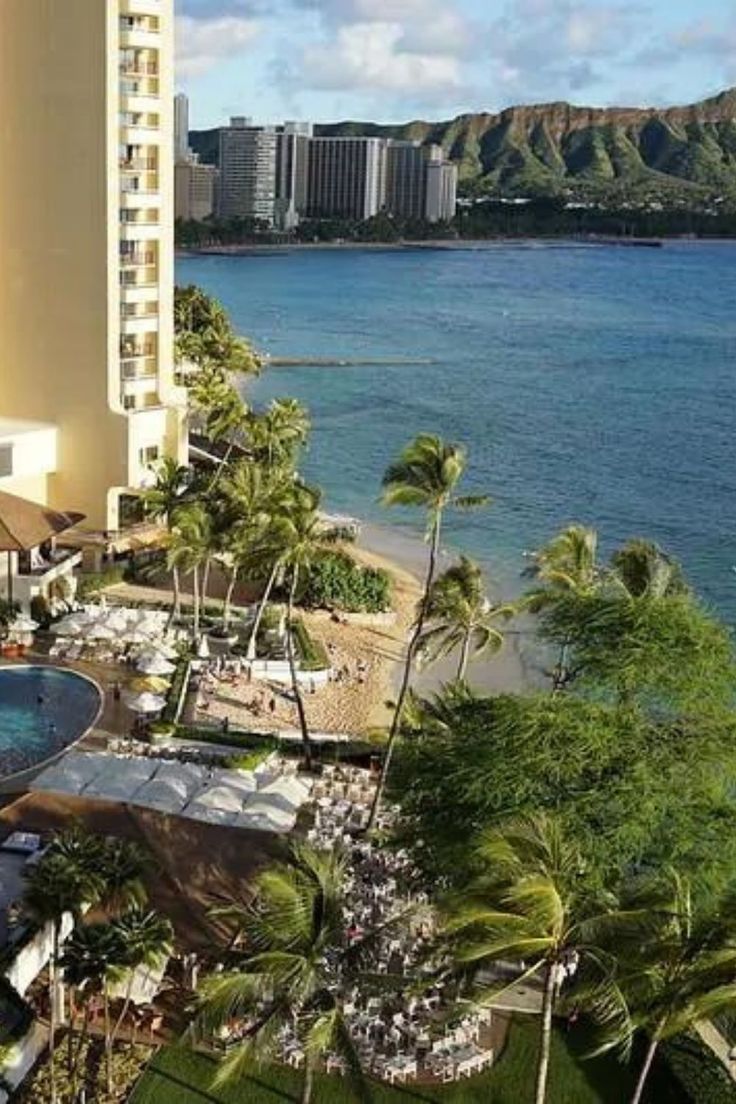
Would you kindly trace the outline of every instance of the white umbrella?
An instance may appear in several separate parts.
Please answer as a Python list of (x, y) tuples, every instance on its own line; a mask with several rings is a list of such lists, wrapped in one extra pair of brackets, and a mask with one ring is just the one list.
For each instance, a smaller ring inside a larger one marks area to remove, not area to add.
[(39, 626), (37, 622), (24, 615), (20, 615), (10, 626), (11, 631), (21, 633), (25, 633), (34, 632)]
[(123, 634), (125, 641), (129, 643), (143, 643), (150, 644), (150, 637), (148, 633), (139, 628), (132, 629), (128, 628)]
[(172, 674), (176, 669), (175, 665), (170, 662), (160, 655), (144, 655), (139, 657), (136, 663), (136, 668), (140, 671), (148, 675), (161, 676)]
[(140, 694), (131, 696), (127, 695), (125, 700), (128, 708), (137, 713), (146, 714), (159, 712), (164, 709), (166, 702), (165, 697), (148, 692), (144, 692)]
[(52, 631), (56, 636), (65, 637), (79, 636), (85, 632), (85, 626), (79, 623), (66, 619), (52, 626)]
[(197, 648), (197, 658), (209, 658), (210, 654), (210, 650), (208, 640), (206, 635), (201, 635)]
[(128, 626), (128, 619), (124, 610), (118, 609), (110, 612), (106, 618), (104, 623), (110, 628), (118, 632), (125, 632)]
[(117, 638), (118, 633), (103, 622), (99, 622), (91, 627), (87, 635), (90, 640), (112, 640)]

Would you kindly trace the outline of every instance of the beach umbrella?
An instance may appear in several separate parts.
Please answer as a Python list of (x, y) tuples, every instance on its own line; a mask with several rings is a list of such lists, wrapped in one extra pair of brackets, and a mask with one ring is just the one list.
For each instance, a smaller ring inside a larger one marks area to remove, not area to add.
[(139, 692), (144, 692), (148, 691), (157, 694), (164, 694), (169, 688), (170, 684), (167, 679), (153, 675), (134, 679), (130, 684), (130, 689)]
[(207, 635), (202, 635), (199, 640), (197, 647), (197, 657), (202, 659), (210, 657), (210, 650)]
[(157, 713), (163, 710), (166, 704), (166, 699), (159, 695), (147, 691), (140, 694), (134, 695), (126, 695), (125, 699), (127, 707), (136, 713), (145, 714), (150, 714)]
[(34, 632), (39, 626), (37, 622), (24, 615), (19, 615), (10, 626), (10, 630), (15, 633), (23, 633), (25, 634)]
[(110, 628), (121, 633), (125, 632), (128, 627), (128, 619), (124, 610), (120, 609), (113, 609), (106, 617), (104, 623)]
[(89, 640), (111, 640), (116, 639), (118, 635), (115, 630), (111, 628), (103, 622), (99, 622), (91, 626), (87, 634)]
[(150, 644), (151, 642), (149, 634), (140, 628), (128, 628), (123, 634), (124, 640), (129, 643), (141, 643)]
[(64, 619), (51, 627), (51, 631), (56, 635), (62, 637), (67, 637), (78, 636), (85, 632), (86, 627), (79, 623), (70, 619)]
[(136, 664), (136, 669), (147, 675), (161, 676), (174, 674), (175, 669), (175, 665), (171, 663), (162, 656), (148, 653), (138, 657)]

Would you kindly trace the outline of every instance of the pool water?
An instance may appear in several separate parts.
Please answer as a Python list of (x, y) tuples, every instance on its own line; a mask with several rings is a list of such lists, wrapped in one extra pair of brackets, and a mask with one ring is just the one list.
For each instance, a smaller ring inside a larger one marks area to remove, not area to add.
[(31, 768), (54, 756), (81, 737), (95, 723), (102, 701), (100, 692), (93, 682), (71, 671), (39, 666), (0, 667), (0, 778)]

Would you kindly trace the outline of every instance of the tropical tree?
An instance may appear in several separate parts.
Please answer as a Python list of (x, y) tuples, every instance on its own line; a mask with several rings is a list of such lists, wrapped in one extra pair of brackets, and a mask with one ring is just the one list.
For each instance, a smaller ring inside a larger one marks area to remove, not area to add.
[(237, 968), (209, 977), (202, 986), (197, 1023), (201, 1030), (213, 1033), (237, 1018), (250, 1022), (243, 1039), (223, 1062), (217, 1079), (221, 1083), (239, 1077), (255, 1062), (271, 1061), (279, 1056), (279, 1041), (283, 1032), (294, 1032), (305, 1053), (305, 1071), (300, 1102), (307, 1104), (312, 1100), (314, 1069), (320, 1057), (331, 1051), (343, 1057), (352, 1091), (359, 1100), (370, 1099), (359, 1060), (345, 1021), (344, 1003), (375, 940), (374, 933), (367, 934), (356, 944), (348, 944), (343, 916), (345, 859), (338, 851), (320, 852), (295, 844), (289, 861), (268, 868), (255, 879), (255, 897), (245, 906), (237, 902), (214, 911), (235, 924), (243, 949), (236, 944), (234, 952), (241, 959)]
[(52, 1104), (58, 1101), (55, 1064), (55, 1043), (58, 1017), (60, 945), (60, 934), (63, 917), (68, 913), (78, 918), (85, 906), (94, 904), (100, 897), (104, 888), (101, 877), (91, 872), (85, 864), (55, 850), (53, 846), (28, 875), (24, 895), (24, 907), (36, 922), (51, 925), (51, 950), (48, 967), (48, 994), (50, 1014), (49, 1036), (50, 1090)]
[(296, 399), (290, 398), (273, 399), (265, 411), (252, 415), (248, 426), (249, 450), (255, 459), (270, 468), (281, 467), (292, 469), (295, 465), (300, 448), (304, 446), (309, 437), (310, 423), (307, 411)]
[(418, 643), (423, 634), (430, 594), (435, 575), (444, 513), (447, 508), (476, 508), (489, 502), (487, 496), (458, 496), (454, 493), (467, 465), (465, 451), (459, 445), (447, 443), (437, 436), (422, 433), (404, 448), (398, 460), (389, 466), (384, 475), (382, 500), (385, 505), (423, 508), (426, 515), (426, 537), (429, 547), (425, 578), (417, 617), (408, 642), (401, 682), (387, 742), (381, 771), (369, 817), (368, 830), (373, 827), (380, 807), (397, 737), (401, 726), (403, 711)]
[[(145, 490), (143, 495), (144, 511), (147, 515), (164, 523), (170, 540), (177, 510), (184, 504), (191, 488), (192, 470), (181, 465), (172, 457), (165, 457), (155, 468), (155, 484)], [(172, 563), (172, 574), (173, 600), (169, 621), (169, 627), (180, 614), (180, 593), (179, 568), (177, 563)]]
[(609, 577), (613, 584), (618, 586), (628, 597), (656, 599), (688, 594), (689, 588), (679, 563), (653, 542), (638, 538), (629, 540), (611, 555), (611, 569)]
[(126, 989), (122, 1007), (111, 1034), (110, 1045), (113, 1045), (128, 1012), (131, 1003), (132, 989), (136, 971), (142, 967), (151, 970), (158, 970), (172, 952), (174, 934), (171, 922), (153, 911), (134, 908), (125, 913), (114, 921), (115, 928), (125, 947), (125, 958), (122, 964), (123, 972), (127, 977)]
[(116, 970), (121, 969), (126, 960), (127, 951), (122, 937), (114, 923), (100, 922), (76, 927), (65, 946), (61, 962), (66, 983), (82, 996), (84, 1007), (83, 1027), (75, 1051), (72, 1055), (74, 1017), (70, 1025), (69, 1039), (70, 1047), (70, 1071), (72, 1079), (71, 1100), (76, 1099), (79, 1064), (88, 1034), (89, 1024), (89, 1005), (93, 996), (101, 995), (103, 1000), (105, 1066), (108, 1097), (112, 1094), (113, 1081), (112, 1070), (110, 999), (110, 984), (114, 979)]
[(115, 837), (104, 839), (104, 844), (99, 871), (104, 883), (101, 900), (108, 913), (118, 913), (133, 908), (141, 908), (147, 900), (147, 892), (144, 879), (151, 869), (151, 856), (135, 842)]
[[(525, 605), (531, 612), (540, 613), (556, 607), (563, 599), (586, 597), (595, 593), (601, 586), (605, 573), (597, 560), (598, 538), (596, 530), (576, 523), (565, 528), (546, 545), (533, 554), (531, 565), (525, 571), (526, 575), (535, 579), (536, 585), (529, 590), (525, 597)], [(563, 636), (559, 643), (560, 650), (557, 664), (552, 674), (553, 692), (557, 692), (565, 686), (570, 677), (567, 661), (571, 640)]]
[(474, 982), (473, 997), (479, 1004), (490, 1004), (507, 985), (488, 979), (498, 961), (519, 963), (519, 976), (512, 984), (537, 978), (542, 988), (540, 1044), (536, 1072), (535, 1103), (545, 1104), (554, 1009), (565, 979), (589, 974), (588, 996), (591, 1005), (605, 1022), (618, 1025), (627, 1021), (627, 1007), (615, 981), (616, 961), (596, 940), (612, 926), (613, 901), (603, 904), (591, 897), (584, 875), (584, 861), (578, 848), (567, 840), (556, 821), (545, 816), (520, 820), (485, 836), (479, 849), (487, 870), (455, 901), (448, 905), (444, 929), (453, 972)]
[(297, 673), (294, 647), (295, 629), (294, 618), (295, 602), (300, 579), (326, 550), (346, 535), (341, 529), (327, 525), (319, 514), (320, 491), (303, 485), (295, 486), (294, 496), (290, 507), (279, 520), (278, 531), (282, 549), (278, 559), (288, 581), (288, 590), (286, 628), (286, 652), (289, 665), (292, 691), (297, 708), (303, 747), (305, 765), (309, 770), (312, 765), (312, 747), (304, 704)]
[(640, 1031), (648, 1036), (648, 1044), (631, 1103), (639, 1104), (658, 1047), (663, 1041), (691, 1030), (700, 1022), (736, 1008), (736, 911), (733, 891), (729, 890), (707, 909), (697, 907), (689, 880), (670, 868), (663, 873), (646, 878), (633, 888), (624, 904), (631, 914), (639, 914), (648, 920), (638, 938), (627, 945), (621, 964), (619, 983), (632, 1015), (608, 1027), (606, 1047), (616, 1046), (627, 1053), (635, 1033)]
[(475, 658), (485, 653), (497, 653), (503, 645), (503, 634), (496, 624), (497, 620), (508, 620), (515, 612), (514, 606), (508, 604), (493, 606), (485, 593), (482, 570), (478, 564), (464, 555), (435, 580), (431, 586), (425, 613), (427, 626), (417, 642), (417, 656), (425, 662), (430, 664), (459, 650), (457, 680), (464, 680), (470, 656)]
[(212, 527), (210, 515), (202, 502), (196, 501), (177, 511), (167, 558), (168, 564), (172, 571), (176, 568), (185, 575), (190, 575), (192, 579), (193, 611), (193, 629), (195, 640), (199, 636), (201, 601), (201, 571), (211, 554), (212, 546)]

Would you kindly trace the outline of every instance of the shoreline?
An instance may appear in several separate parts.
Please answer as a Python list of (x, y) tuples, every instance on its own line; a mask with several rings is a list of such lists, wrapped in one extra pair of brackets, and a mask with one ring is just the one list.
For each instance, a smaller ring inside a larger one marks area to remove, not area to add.
[[(426, 559), (426, 547), (421, 537), (406, 533), (397, 527), (361, 522), (360, 534), (352, 550), (361, 560), (386, 569), (396, 581), (395, 590), (399, 594), (408, 579), (414, 589), (415, 603), (420, 594)], [(521, 643), (523, 633), (518, 631), (507, 634), (502, 651), (497, 656), (483, 657), (470, 663), (468, 669), (468, 681), (473, 688), (482, 693), (522, 692), (529, 689), (535, 681), (533, 668), (523, 654)], [(412, 687), (423, 695), (436, 693), (455, 676), (456, 658), (451, 656), (412, 676)], [(437, 569), (439, 573), (444, 570), (455, 560), (455, 554), (441, 548)], [(389, 684), (396, 690), (402, 668), (397, 661)], [(407, 623), (407, 633), (411, 618)]]
[(310, 242), (238, 243), (227, 245), (176, 247), (175, 259), (180, 260), (217, 256), (225, 257), (283, 255), (293, 252), (328, 251), (405, 252), (430, 251), (471, 251), (480, 249), (507, 248), (513, 245), (522, 247), (577, 248), (648, 248), (673, 244), (688, 245), (704, 244), (730, 246), (736, 245), (736, 238), (684, 236), (675, 235), (652, 238), (602, 237), (577, 237), (565, 235), (517, 236), (461, 239), (453, 238), (376, 242), (342, 241)]

